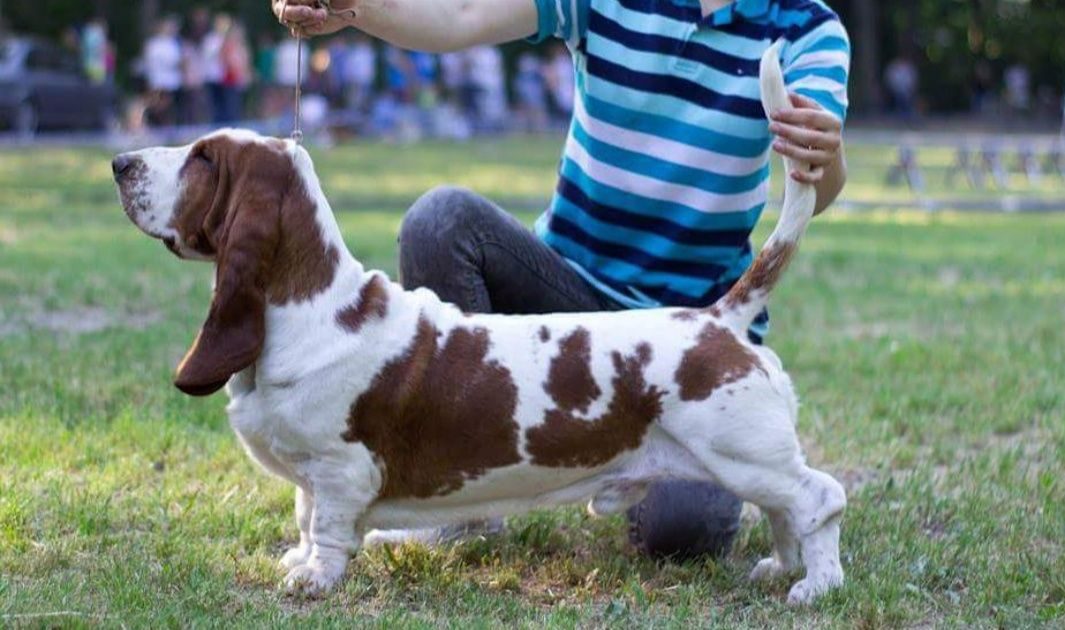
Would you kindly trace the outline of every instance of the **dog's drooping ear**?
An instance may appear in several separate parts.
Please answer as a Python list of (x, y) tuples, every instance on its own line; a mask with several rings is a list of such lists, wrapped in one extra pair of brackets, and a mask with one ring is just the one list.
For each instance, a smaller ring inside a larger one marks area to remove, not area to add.
[(208, 316), (196, 339), (178, 368), (174, 383), (184, 393), (194, 396), (208, 396), (223, 388), (232, 375), (248, 367), (258, 359), (264, 343), (267, 275), (280, 240), (280, 218), (281, 206), (289, 180), (271, 181), (254, 172), (230, 172), (236, 180), (227, 189), (228, 208), (219, 239), (215, 291)]

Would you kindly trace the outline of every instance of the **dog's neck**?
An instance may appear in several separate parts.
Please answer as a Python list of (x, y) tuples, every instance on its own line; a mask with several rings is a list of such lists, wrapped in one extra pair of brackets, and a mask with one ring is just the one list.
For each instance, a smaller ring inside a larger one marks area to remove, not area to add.
[[(363, 266), (349, 251), (329, 203), (323, 191), (310, 158), (304, 153), (298, 153), (294, 159), (298, 176), (313, 207), (313, 216), (302, 220), (313, 220), (316, 224), (317, 237), (309, 243), (296, 243), (293, 234), (284, 234), (283, 238), (288, 240), (280, 249), (314, 248), (314, 251), (301, 251), (289, 256), (296, 264), (280, 270), (280, 284), (292, 287), (288, 292), (300, 298), (281, 302), (269, 300), (267, 310), (267, 335), (294, 335), (298, 337), (315, 334), (322, 327), (321, 313), (337, 311), (357, 296), (368, 275)], [(307, 290), (307, 277), (314, 277), (315, 281), (322, 280), (322, 268), (333, 268), (324, 285)]]

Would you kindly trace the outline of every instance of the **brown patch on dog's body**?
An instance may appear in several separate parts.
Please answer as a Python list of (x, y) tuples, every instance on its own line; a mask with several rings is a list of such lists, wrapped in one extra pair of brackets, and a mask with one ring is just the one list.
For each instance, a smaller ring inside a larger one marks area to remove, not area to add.
[(489, 470), (519, 463), (518, 428), (514, 415), (517, 405), (517, 388), (508, 369), (496, 361), (487, 359), (490, 343), (488, 330), (481, 328), (454, 328), (441, 348), (438, 329), (424, 317), (419, 320), (416, 336), (408, 350), (382, 368), (368, 390), (357, 399), (350, 410), (347, 430), (341, 435), (346, 442), (361, 442), (383, 462), (384, 480), (379, 499), (424, 498), (446, 495), (460, 490), (466, 481), (478, 478)]
[[(573, 401), (565, 398), (559, 408), (547, 411), (543, 424), (526, 430), (527, 449), (532, 457), (532, 463), (540, 466), (562, 468), (594, 467), (606, 464), (625, 452), (639, 447), (649, 427), (660, 418), (663, 410), (662, 399), (667, 393), (653, 385), (648, 386), (644, 372), (653, 357), (650, 344), (642, 343), (636, 348), (635, 355), (623, 356), (619, 351), (612, 354), (615, 373), (613, 380), (614, 396), (605, 412), (599, 418), (589, 419), (576, 417)], [(580, 351), (580, 343), (574, 340), (573, 345)]]
[(567, 412), (578, 411), (586, 413), (591, 403), (598, 399), (602, 392), (595, 380), (591, 370), (590, 332), (584, 328), (579, 328), (559, 341), (559, 354), (552, 360), (544, 390), (554, 401), (559, 408)]
[(552, 339), (551, 331), (546, 326), (542, 326), (539, 330), (538, 334), (539, 338), (542, 343), (547, 343)]
[(363, 284), (357, 303), (345, 308), (337, 313), (336, 318), (338, 324), (350, 333), (358, 333), (369, 320), (374, 319), (382, 320), (387, 316), (389, 307), (389, 299), (386, 281), (379, 276), (374, 276), (371, 280)]
[(695, 310), (687, 309), (685, 310), (677, 311), (671, 315), (671, 318), (676, 321), (685, 322), (693, 322), (700, 318), (700, 312)]
[(722, 303), (729, 308), (748, 303), (754, 291), (770, 292), (776, 285), (786, 269), (797, 248), (797, 244), (784, 242), (775, 244), (763, 250), (750, 268), (724, 298)]
[(726, 385), (739, 381), (755, 370), (764, 370), (755, 354), (741, 343), (730, 331), (711, 321), (703, 329), (698, 336), (696, 345), (686, 351), (675, 374), (675, 380), (680, 388), (680, 398), (687, 402), (707, 400), (716, 390)]

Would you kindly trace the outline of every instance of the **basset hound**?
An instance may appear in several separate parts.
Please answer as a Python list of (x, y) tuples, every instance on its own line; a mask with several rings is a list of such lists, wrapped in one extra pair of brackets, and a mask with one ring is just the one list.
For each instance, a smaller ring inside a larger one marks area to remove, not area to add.
[[(117, 156), (113, 166), (125, 213), (139, 228), (182, 259), (211, 261), (216, 268), (213, 298), (205, 323), (176, 372), (176, 386), (188, 395), (205, 396), (227, 387), (229, 421), (249, 455), (266, 470), (294, 483), (300, 543), (281, 558), (288, 588), (320, 593), (336, 585), (369, 530), (421, 528), (514, 514), (548, 506), (585, 502), (594, 514), (617, 514), (640, 501), (649, 482), (666, 476), (715, 481), (768, 514), (776, 550), (753, 569), (752, 579), (768, 578), (805, 568), (805, 577), (791, 588), (789, 602), (806, 603), (843, 582), (838, 545), (846, 496), (839, 482), (806, 464), (796, 434), (798, 405), (791, 381), (773, 351), (752, 345), (745, 334), (794, 254), (814, 210), (815, 190), (789, 178), (780, 222), (750, 270), (727, 296), (708, 310), (673, 309), (552, 316), (467, 315), (427, 290), (404, 291), (380, 272), (368, 271), (349, 253), (307, 152), (295, 143), (227, 129), (180, 148), (155, 148)], [(788, 104), (775, 47), (763, 59), (763, 98), (768, 109)]]

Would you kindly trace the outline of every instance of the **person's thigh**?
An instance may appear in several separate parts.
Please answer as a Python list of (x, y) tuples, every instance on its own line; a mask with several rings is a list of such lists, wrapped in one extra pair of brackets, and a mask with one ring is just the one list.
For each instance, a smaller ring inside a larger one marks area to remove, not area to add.
[(461, 188), (441, 187), (428, 192), (414, 204), (405, 216), (399, 238), (401, 283), (408, 289), (426, 287), (468, 312), (512, 314), (536, 314), (560, 312), (589, 312), (619, 309), (617, 305), (594, 289), (559, 255), (516, 219), (482, 196)]

